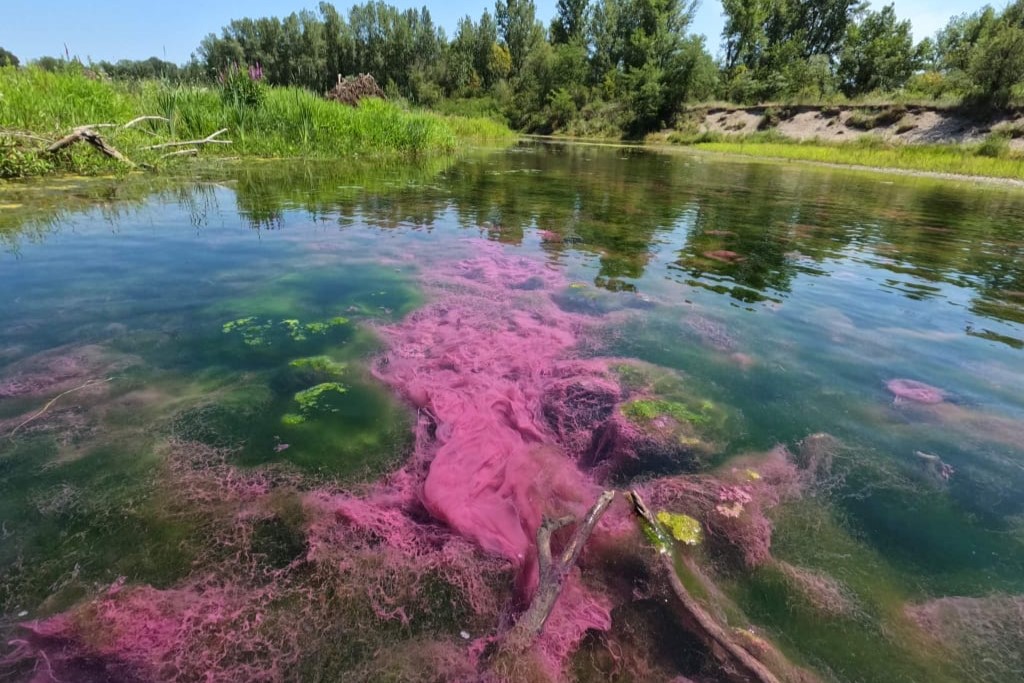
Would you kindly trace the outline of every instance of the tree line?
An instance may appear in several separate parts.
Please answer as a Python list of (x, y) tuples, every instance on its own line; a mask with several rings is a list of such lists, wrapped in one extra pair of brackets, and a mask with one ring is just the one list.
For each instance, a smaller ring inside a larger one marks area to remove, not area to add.
[[(748, 104), (771, 101), (831, 101), (877, 93), (885, 97), (896, 94), (1004, 107), (1024, 97), (1024, 0), (1018, 0), (1001, 11), (988, 7), (953, 18), (936, 36), (914, 43), (910, 21), (898, 18), (892, 4), (874, 10), (863, 0), (723, 0), (725, 23), (718, 59), (712, 56), (703, 38), (691, 31), (697, 0), (558, 0), (554, 19), (546, 26), (537, 16), (534, 0), (497, 0), (494, 10), (460, 20), (451, 38), (433, 22), (428, 8), (401, 10), (376, 0), (353, 6), (344, 14), (330, 3), (284, 17), (243, 18), (204, 38), (190, 62), (182, 67), (162, 60), (103, 62), (93, 66), (115, 78), (213, 82), (234, 66), (259, 64), (268, 83), (326, 91), (339, 75), (372, 74), (388, 93), (426, 107), (472, 107), (503, 114), (514, 128), (537, 132), (566, 131), (578, 134), (641, 133), (671, 124), (684, 105), (716, 99)], [(59, 60), (44, 57), (38, 65), (55, 69)], [(0, 60), (16, 63), (17, 58), (0, 49)]]

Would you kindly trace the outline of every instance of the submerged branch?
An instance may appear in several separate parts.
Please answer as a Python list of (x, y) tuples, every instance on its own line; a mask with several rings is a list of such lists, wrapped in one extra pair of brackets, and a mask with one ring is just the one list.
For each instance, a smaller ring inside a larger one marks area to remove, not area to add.
[[(675, 555), (668, 544), (667, 549), (659, 549), (658, 562), (668, 579), (669, 584), (683, 613), (687, 625), (720, 663), (729, 679), (738, 683), (779, 683), (779, 679), (763, 664), (735, 641), (726, 629), (693, 598), (682, 583), (675, 568)], [(626, 494), (642, 524), (656, 538), (669, 537), (637, 492), (633, 490)]]
[(92, 379), (79, 386), (63, 392), (52, 399), (40, 410), (14, 428), (6, 437), (12, 439), (19, 430), (43, 415), (60, 399), (65, 396), (74, 392), (96, 385), (110, 382), (114, 379), (112, 377), (100, 380), (98, 379)]
[(545, 518), (537, 532), (539, 579), (538, 587), (529, 607), (518, 620), (506, 639), (505, 646), (506, 651), (520, 652), (528, 648), (541, 633), (561, 593), (565, 579), (575, 565), (589, 537), (614, 498), (615, 491), (604, 491), (577, 527), (565, 549), (555, 559), (552, 555), (551, 538), (554, 532), (574, 522), (574, 517), (566, 517), (554, 520)]

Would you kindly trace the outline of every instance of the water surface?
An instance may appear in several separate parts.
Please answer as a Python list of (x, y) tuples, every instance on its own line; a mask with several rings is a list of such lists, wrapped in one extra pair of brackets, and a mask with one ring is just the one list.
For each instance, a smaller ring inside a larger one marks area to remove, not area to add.
[[(298, 481), (297, 489), (357, 487), (401, 466), (413, 448), (414, 411), (370, 372), (388, 350), (378, 331), (402, 321), (429, 302), (432, 272), (489, 248), (535, 264), (565, 281), (552, 298), (561, 310), (596, 323), (574, 355), (642, 361), (669, 374), (693, 404), (714, 406), (719, 419), (698, 468), (727, 470), (737, 457), (785, 446), (795, 454), (808, 436), (825, 433), (841, 444), (827, 488), (774, 508), (773, 561), (756, 568), (728, 566), (709, 555), (709, 571), (750, 624), (794, 662), (831, 681), (1024, 680), (1021, 608), (1024, 594), (1024, 209), (1024, 193), (1009, 188), (597, 146), (529, 145), (426, 166), (365, 171), (335, 166), (262, 165), (204, 181), (54, 181), (51, 187), (9, 185), (0, 189), (0, 522), (0, 611), (7, 626), (70, 608), (115, 582), (169, 589), (196, 572), (240, 560), (210, 549), (210, 511), (178, 510), (166, 484), (167, 444), (186, 441), (229, 450), (228, 465)], [(304, 548), (283, 502), (279, 526), (259, 527), (260, 556), (292, 561)], [(787, 573), (794, 567), (838, 585), (850, 609), (826, 610)], [(610, 677), (600, 638), (585, 640), (567, 675), (584, 680)], [(347, 652), (297, 664), (299, 672), (375, 670), (370, 653)], [(926, 404), (894, 394), (888, 382), (909, 379), (941, 390), (940, 401)], [(653, 461), (622, 475), (617, 483), (638, 482), (686, 470)], [(462, 616), (403, 628), (402, 637), (459, 632)], [(651, 654), (662, 669), (695, 677), (699, 662)], [(960, 651), (943, 641), (948, 627), (963, 632)]]

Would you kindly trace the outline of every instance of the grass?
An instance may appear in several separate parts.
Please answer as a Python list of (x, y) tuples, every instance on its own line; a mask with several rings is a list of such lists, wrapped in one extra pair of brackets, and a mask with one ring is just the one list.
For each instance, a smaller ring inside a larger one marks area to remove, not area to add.
[(38, 138), (55, 139), (75, 127), (88, 124), (124, 123), (140, 115), (163, 115), (168, 122), (149, 122), (129, 130), (107, 128), (100, 131), (109, 142), (135, 161), (158, 165), (165, 150), (147, 151), (142, 148), (165, 141), (200, 139), (219, 129), (228, 128), (223, 137), (232, 141), (232, 145), (208, 145), (202, 149), (202, 156), (335, 158), (371, 155), (377, 158), (453, 153), (460, 147), (510, 141), (514, 133), (493, 119), (456, 117), (406, 109), (383, 100), (366, 100), (356, 108), (339, 105), (301, 88), (266, 87), (260, 102), (251, 106), (221, 95), (220, 88), (172, 85), (157, 81), (115, 83), (98, 79), (73, 66), (56, 74), (35, 68), (0, 67), (0, 177), (37, 175), (58, 170), (89, 173), (108, 172), (117, 166), (89, 149), (76, 149), (56, 157), (41, 152)]
[(899, 169), (912, 171), (1016, 179), (1024, 179), (1024, 158), (1011, 152), (1003, 138), (990, 140), (974, 145), (917, 145), (893, 143), (867, 138), (851, 142), (831, 144), (819, 141), (799, 141), (787, 139), (776, 133), (769, 131), (744, 137), (727, 136), (711, 133), (696, 135), (673, 134), (668, 137), (669, 143), (689, 145), (699, 149), (713, 152), (844, 165)]

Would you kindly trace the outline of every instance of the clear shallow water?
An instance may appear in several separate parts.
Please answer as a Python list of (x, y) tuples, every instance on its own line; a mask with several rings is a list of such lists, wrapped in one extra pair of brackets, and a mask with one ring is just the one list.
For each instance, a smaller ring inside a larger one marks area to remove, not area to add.
[[(244, 468), (281, 467), (297, 488), (357, 486), (403, 464), (413, 450), (413, 413), (371, 373), (372, 360), (389, 351), (378, 333), (423, 307), (438, 270), (479, 254), (483, 241), (561, 278), (551, 298), (561, 310), (593, 321), (575, 355), (641, 360), (675, 374), (689, 397), (722, 415), (702, 450), (700, 469), (729, 468), (733, 458), (826, 433), (842, 442), (829, 486), (774, 509), (773, 564), (739, 569), (712, 554), (705, 558), (731, 602), (794, 662), (834, 680), (1022, 680), (1020, 596), (1024, 595), (1024, 220), (1024, 193), (1009, 189), (591, 146), (529, 146), (427, 168), (366, 171), (329, 167), (259, 166), (217, 183), (164, 182), (164, 187), (95, 181), (67, 188), (3, 190), (0, 333), (0, 494), (4, 539), (0, 551), (0, 606), (8, 623), (65, 610), (123, 576), (127, 584), (171, 588), (197, 570), (233, 561), (212, 551), (206, 533), (217, 510), (176, 509), (166, 478), (168, 438), (234, 448), (229, 461)], [(824, 612), (786, 572), (787, 565), (832, 578), (854, 608)], [(265, 528), (261, 556), (293, 558), (303, 549), (300, 522)], [(885, 384), (901, 377), (943, 389), (944, 401), (931, 405), (895, 398)], [(607, 676), (600, 638), (590, 638), (568, 670), (579, 679)], [(944, 627), (979, 631), (961, 639), (962, 652), (937, 644)], [(694, 676), (694, 663), (654, 654), (661, 669)], [(641, 466), (629, 477), (672, 475), (673, 465)], [(947, 610), (923, 628), (911, 605)], [(348, 652), (337, 667), (373, 665)], [(26, 424), (51, 398), (71, 390), (44, 414)], [(425, 632), (460, 630), (442, 618)], [(530, 290), (530, 281), (509, 278), (510, 291)]]

